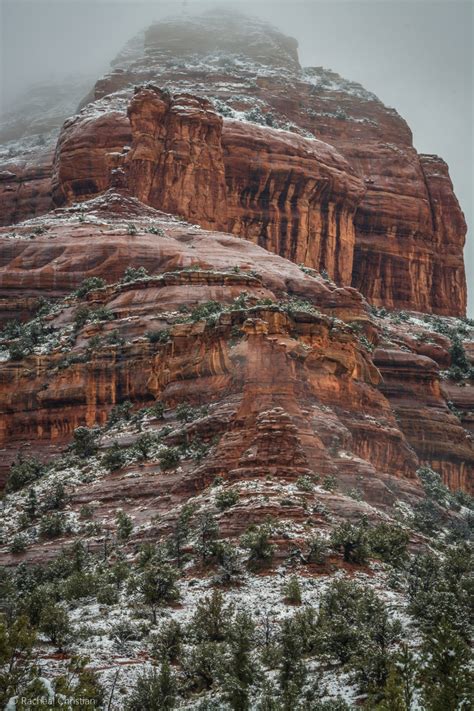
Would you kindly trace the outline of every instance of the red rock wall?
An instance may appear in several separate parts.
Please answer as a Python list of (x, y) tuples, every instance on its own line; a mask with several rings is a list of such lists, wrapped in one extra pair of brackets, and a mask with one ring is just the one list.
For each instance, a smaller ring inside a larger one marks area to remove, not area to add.
[(137, 92), (130, 103), (128, 110), (132, 136), (131, 150), (127, 156), (125, 165), (128, 177), (128, 186), (132, 194), (144, 203), (176, 215), (180, 215), (207, 228), (224, 228), (226, 224), (226, 202), (224, 168), (221, 144), (222, 118), (217, 115), (208, 101), (186, 94), (175, 95), (172, 100), (158, 90), (144, 89)]

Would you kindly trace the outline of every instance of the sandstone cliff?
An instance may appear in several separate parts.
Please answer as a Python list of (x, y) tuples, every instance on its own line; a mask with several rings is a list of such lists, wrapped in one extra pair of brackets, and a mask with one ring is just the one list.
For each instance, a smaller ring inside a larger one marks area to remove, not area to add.
[[(340, 283), (356, 286), (374, 305), (462, 316), (466, 306), (466, 288), (462, 255), (466, 226), (442, 160), (416, 154), (409, 128), (399, 115), (361, 87), (322, 67), (302, 69), (298, 62), (295, 42), (260, 22), (251, 28), (246, 20), (232, 15), (212, 16), (157, 24), (135, 38), (114, 61), (112, 72), (100, 80), (84, 102), (82, 112), (64, 126), (57, 147), (52, 185), (55, 205), (92, 196), (110, 187), (111, 171), (122, 162), (133, 141), (150, 174), (142, 186), (132, 176), (130, 190), (146, 202), (210, 227), (224, 228), (309, 267), (324, 269)], [(145, 104), (133, 98), (133, 87), (151, 82), (174, 93), (195, 96), (184, 101), (181, 112), (178, 98), (170, 112), (138, 117)], [(17, 207), (7, 207), (3, 224), (45, 211), (47, 203), (30, 191), (21, 197), (12, 190), (9, 197)], [(192, 103), (208, 100), (201, 128), (190, 137)], [(202, 165), (191, 178), (184, 177), (191, 153)], [(176, 169), (184, 171), (174, 188), (181, 201), (169, 193), (169, 178)], [(206, 177), (212, 165), (215, 185), (209, 185)], [(173, 167), (169, 158), (175, 151), (180, 168)], [(206, 132), (210, 120), (214, 125), (212, 138)], [(215, 112), (225, 116), (222, 130)], [(284, 131), (302, 135), (300, 141)], [(41, 168), (34, 180), (43, 180)]]

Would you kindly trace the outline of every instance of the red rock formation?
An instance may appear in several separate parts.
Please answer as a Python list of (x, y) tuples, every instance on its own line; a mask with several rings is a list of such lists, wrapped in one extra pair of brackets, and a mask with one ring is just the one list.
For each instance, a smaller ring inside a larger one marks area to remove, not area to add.
[(53, 151), (39, 149), (26, 157), (19, 156), (4, 163), (0, 162), (0, 225), (13, 225), (28, 218), (40, 215), (50, 210), (52, 206), (51, 187), (51, 175), (53, 160)]
[[(56, 154), (53, 194), (57, 205), (99, 193), (110, 186), (110, 173), (120, 160), (121, 151), (133, 141), (125, 113), (133, 85), (151, 81), (180, 93), (211, 97), (225, 116), (246, 116), (249, 120), (315, 137), (337, 149), (331, 161), (338, 174), (327, 174), (329, 149), (321, 143), (313, 145), (318, 167), (305, 158), (305, 170), (295, 171), (291, 158), (306, 150), (291, 143), (283, 148), (284, 134), (235, 124), (223, 129), (224, 157), (218, 155), (218, 120), (207, 107), (200, 115), (204, 123), (188, 145), (183, 125), (164, 123), (159, 130), (139, 115), (137, 99), (131, 109), (140, 155), (146, 154), (149, 169), (158, 150), (151, 137), (166, 133), (180, 155), (181, 168), (198, 145), (210, 120), (214, 128), (203, 144), (202, 165), (191, 178), (178, 180), (174, 192), (183, 194), (182, 180), (187, 184), (182, 201), (170, 194), (169, 178), (158, 174), (166, 166), (157, 164), (157, 174), (141, 182), (132, 177), (132, 188), (142, 200), (148, 190), (150, 204), (174, 211), (205, 226), (225, 228), (315, 268), (325, 268), (337, 280), (347, 285), (353, 262), (352, 283), (376, 305), (455, 315), (465, 314), (466, 292), (462, 254), (466, 227), (444, 164), (435, 157), (419, 156), (413, 147), (411, 132), (403, 120), (362, 87), (320, 67), (302, 70), (297, 59), (295, 42), (265, 25), (233, 15), (210, 15), (199, 18), (158, 23), (134, 39), (113, 63), (114, 71), (99, 81), (80, 115), (64, 128)], [(226, 165), (227, 200), (222, 199), (222, 159)], [(213, 182), (208, 185), (206, 163), (212, 164)], [(317, 176), (316, 187), (304, 174), (306, 170)], [(365, 194), (355, 181), (354, 173), (365, 182)], [(46, 208), (42, 200), (39, 206), (31, 206), (34, 215)], [(288, 187), (283, 181), (282, 172), (291, 171)], [(260, 151), (258, 159), (242, 143)], [(177, 119), (179, 112), (172, 108), (169, 118)], [(287, 162), (276, 159), (281, 150)], [(194, 98), (195, 108), (205, 104)], [(348, 161), (344, 168), (341, 155)]]
[[(0, 363), (0, 447), (4, 446), (3, 471), (22, 445), (44, 456), (65, 445), (78, 425), (104, 423), (113, 404), (130, 398), (137, 407), (161, 398), (171, 410), (182, 402), (212, 405), (211, 418), (203, 423), (201, 437), (220, 437), (208, 462), (188, 466), (173, 482), (173, 497), (200, 491), (217, 475), (236, 481), (282, 479), (293, 482), (306, 473), (336, 476), (343, 490), (362, 489), (368, 501), (387, 507), (399, 496), (421, 494), (414, 474), (422, 461), (438, 469), (450, 487), (472, 489), (473, 447), (462, 425), (471, 422), (471, 398), (439, 372), (450, 365), (448, 336), (421, 333), (416, 321), (396, 326), (370, 314), (360, 290), (376, 304), (454, 314), (464, 313), (465, 297), (462, 256), (465, 225), (444, 164), (434, 157), (417, 155), (406, 123), (364, 90), (322, 70), (302, 71), (295, 58), (295, 46), (276, 32), (248, 39), (248, 63), (232, 55), (233, 37), (203, 31), (188, 48), (186, 67), (176, 67), (173, 57), (189, 28), (171, 25), (150, 29), (143, 46), (133, 46), (122, 67), (100, 81), (80, 114), (66, 123), (57, 145), (52, 187), (55, 204), (64, 206), (44, 218), (0, 231), (0, 314), (3, 321), (31, 316), (40, 297), (65, 297), (90, 275), (118, 283), (127, 267), (145, 267), (153, 278), (94, 291), (79, 301), (70, 299), (47, 322), (61, 333), (58, 347)], [(47, 167), (42, 174), (35, 165), (29, 183), (6, 173), (0, 200), (9, 221), (47, 211), (51, 192)], [(75, 311), (79, 304), (110, 309), (114, 321), (87, 325), (71, 336)], [(230, 306), (212, 321), (188, 319), (183, 313), (212, 300)], [(145, 332), (169, 329), (167, 344), (150, 343)], [(298, 267), (298, 263), (326, 270), (342, 286)], [(172, 95), (149, 84), (133, 93), (129, 82), (170, 84)], [(214, 231), (205, 232), (158, 210), (183, 216)], [(106, 337), (116, 330), (126, 343), (110, 344)], [(227, 48), (226, 63), (206, 53)], [(306, 516), (302, 506), (294, 507), (295, 520)], [(90, 346), (93, 336), (101, 336), (100, 348)]]
[[(465, 224), (445, 168), (436, 168), (438, 188), (431, 178), (436, 160), (419, 156), (413, 147), (410, 129), (393, 109), (386, 108), (373, 94), (321, 67), (302, 71), (296, 60), (289, 40), (265, 27), (258, 27), (260, 50), (255, 54), (254, 36), (242, 42), (239, 54), (245, 49), (249, 60), (243, 63), (234, 52), (234, 37), (238, 23), (235, 18), (208, 16), (201, 20), (156, 25), (139, 37), (114, 62), (114, 72), (98, 82), (96, 97), (119, 95), (132, 83), (149, 81), (217, 99), (225, 116), (245, 111), (256, 120), (302, 132), (309, 131), (326, 143), (333, 144), (365, 182), (366, 192), (355, 212), (355, 244), (352, 283), (377, 305), (456, 315), (465, 314), (466, 296), (462, 260)], [(234, 219), (238, 225), (249, 226), (250, 238), (264, 240), (254, 214), (255, 206), (249, 205), (247, 215), (242, 208), (249, 202), (247, 197)], [(189, 55), (185, 69), (173, 58), (178, 46), (180, 55)], [(289, 227), (284, 237), (287, 244), (296, 242)], [(255, 190), (255, 180), (250, 179), (246, 195), (252, 195)], [(219, 26), (218, 39), (213, 39), (209, 32), (211, 27)], [(194, 37), (188, 49), (181, 45), (185, 37)], [(346, 276), (329, 266), (328, 270), (339, 278)], [(226, 52), (225, 58), (211, 52), (217, 48)], [(235, 181), (231, 164), (228, 181)], [(352, 202), (350, 197), (346, 213), (352, 212)], [(291, 256), (291, 249), (281, 253)], [(230, 195), (231, 202), (239, 199)], [(237, 162), (243, 164), (242, 154)]]
[(236, 121), (226, 121), (224, 125), (223, 143), (227, 190), (227, 229), (295, 262), (320, 270), (325, 269), (339, 284), (350, 284), (355, 235), (353, 224), (353, 217), (357, 206), (366, 190), (341, 156), (327, 144), (270, 128), (263, 128)]
[[(337, 288), (303, 272), (291, 263), (237, 238), (182, 226), (132, 199), (111, 195), (58, 214), (44, 224), (45, 233), (28, 242), (19, 239), (0, 242), (10, 256), (0, 274), (0, 296), (11, 306), (19, 296), (18, 285), (27, 273), (31, 296), (68, 291), (88, 274), (118, 279), (128, 265), (145, 265), (154, 275), (191, 264), (205, 269), (179, 272), (91, 293), (86, 300), (91, 309), (106, 305), (116, 318), (102, 326), (87, 325), (76, 337), (74, 347), (65, 353), (56, 349), (49, 355), (32, 355), (21, 361), (9, 361), (2, 366), (3, 413), (0, 417), (1, 446), (8, 446), (11, 457), (21, 442), (28, 441), (37, 451), (66, 442), (79, 424), (103, 423), (112, 405), (125, 399), (145, 404), (159, 397), (171, 407), (186, 400), (193, 404), (234, 402), (234, 416), (220, 424), (222, 440), (211, 467), (231, 471), (249, 465), (256, 420), (264, 413), (279, 406), (290, 419), (295, 451), (295, 470), (287, 469), (290, 480), (308, 469), (320, 474), (338, 472), (339, 460), (344, 463), (345, 476), (353, 477), (361, 455), (381, 476), (413, 477), (417, 463), (397, 426), (386, 400), (376, 390), (380, 377), (358, 340), (342, 322), (332, 320), (338, 315), (360, 324), (369, 323), (360, 298), (354, 291)], [(250, 308), (222, 314), (215, 326), (198, 323), (175, 323), (179, 307), (214, 301), (230, 303), (245, 291)], [(251, 307), (258, 298), (274, 301), (290, 296), (309, 299), (330, 316), (301, 310), (297, 303), (288, 315), (275, 306)], [(75, 363), (93, 335), (109, 333), (118, 329), (128, 344), (105, 346)], [(146, 339), (133, 340), (148, 330), (170, 328), (170, 344), (163, 346), (150, 344)], [(77, 307), (66, 304), (60, 313), (49, 318), (51, 325), (64, 329), (72, 320)], [(128, 235), (126, 223), (133, 219), (138, 235)], [(333, 424), (328, 426), (329, 414), (321, 415), (321, 408), (332, 409)], [(144, 232), (150, 224), (159, 224), (158, 234)], [(263, 449), (259, 466), (269, 466)], [(355, 456), (352, 474), (347, 463)], [(73, 222), (74, 213), (86, 221)], [(251, 267), (258, 277), (243, 272)], [(379, 424), (365, 419), (368, 412)]]
[(127, 156), (126, 163), (129, 190), (141, 201), (170, 213), (185, 216), (187, 220), (199, 222), (204, 228), (219, 229), (226, 225), (226, 203), (224, 169), (221, 144), (222, 120), (214, 111), (210, 102), (185, 94), (175, 95), (172, 100), (163, 92), (146, 89), (137, 92), (130, 103), (128, 110), (132, 135), (132, 147)]

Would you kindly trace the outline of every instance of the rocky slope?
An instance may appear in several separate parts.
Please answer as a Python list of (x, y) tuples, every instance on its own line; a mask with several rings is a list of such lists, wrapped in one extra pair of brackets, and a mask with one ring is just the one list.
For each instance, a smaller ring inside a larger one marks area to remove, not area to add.
[[(322, 69), (302, 70), (294, 41), (265, 25), (238, 17), (208, 15), (194, 20), (158, 23), (131, 41), (83, 103), (83, 109), (64, 123), (55, 151), (24, 137), (0, 178), (0, 201), (7, 226), (0, 228), (0, 477), (5, 489), (0, 522), (1, 639), (8, 639), (0, 664), (11, 663), (0, 698), (13, 711), (17, 692), (94, 698), (99, 708), (142, 709), (147, 703), (129, 699), (138, 674), (160, 661), (159, 708), (240, 709), (303, 709), (341, 711), (357, 707), (419, 709), (432, 692), (426, 678), (427, 629), (443, 614), (459, 636), (445, 647), (463, 651), (469, 564), (466, 542), (472, 539), (474, 324), (466, 318), (462, 250), (465, 227), (444, 163), (436, 156), (417, 156), (407, 124), (366, 90)], [(405, 641), (421, 669), (409, 704), (394, 706), (390, 686)], [(253, 614), (252, 627), (215, 597), (205, 604), (228, 626), (209, 638), (193, 617), (200, 596), (220, 589), (237, 611)], [(322, 615), (340, 583), (348, 586), (340, 624), (338, 614)], [(162, 648), (166, 625), (180, 637), (175, 656)], [(286, 624), (299, 624), (294, 650)], [(236, 640), (248, 640), (248, 649), (235, 649)], [(90, 657), (82, 669), (73, 655)]]

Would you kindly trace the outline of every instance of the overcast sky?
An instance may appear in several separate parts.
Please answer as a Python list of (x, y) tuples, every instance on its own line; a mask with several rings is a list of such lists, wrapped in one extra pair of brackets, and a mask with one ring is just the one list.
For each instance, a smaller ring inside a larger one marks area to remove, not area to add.
[(388, 105), (395, 107), (408, 122), (413, 132), (415, 146), (420, 152), (437, 153), (448, 162), (456, 192), (472, 231), (465, 254), (470, 292), (470, 313), (474, 314), (473, 141), (473, 4), (470, 0), (290, 0), (219, 1), (177, 0), (173, 3), (145, 0), (0, 0), (1, 45), (0, 54), (0, 109), (7, 110), (13, 99), (33, 82), (55, 80), (80, 73), (95, 76), (106, 70), (109, 62), (131, 36), (152, 21), (169, 14), (190, 13), (218, 5), (233, 6), (245, 12), (266, 18), (284, 32), (297, 38), (300, 46), (300, 60), (303, 65), (321, 65), (331, 68), (349, 79), (360, 82)]

